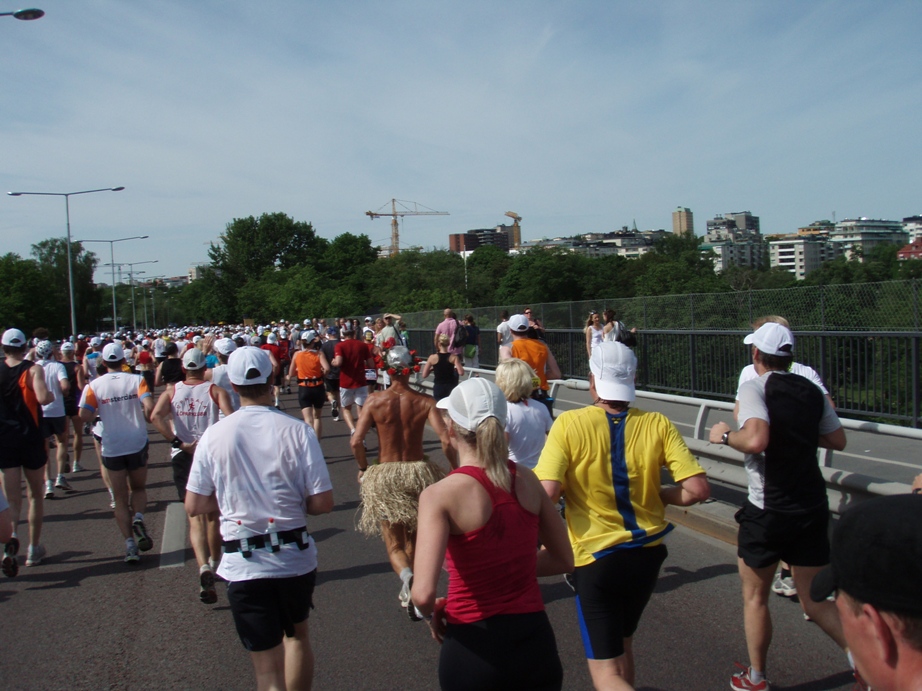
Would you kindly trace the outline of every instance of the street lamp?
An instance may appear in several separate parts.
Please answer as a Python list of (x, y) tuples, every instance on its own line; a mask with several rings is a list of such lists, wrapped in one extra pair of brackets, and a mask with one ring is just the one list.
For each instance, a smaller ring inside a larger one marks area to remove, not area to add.
[[(149, 331), (150, 327), (150, 323), (148, 320), (148, 315), (146, 301), (146, 292), (142, 289), (142, 303), (144, 310), (144, 318), (145, 332)], [(157, 279), (162, 279), (166, 277), (163, 275), (159, 275), (155, 276), (147, 276), (145, 280), (149, 283), (150, 290), (151, 292), (152, 308), (154, 307), (153, 300), (154, 287)]]
[(43, 17), (45, 13), (43, 10), (34, 8), (30, 9), (22, 9), (11, 12), (6, 12), (0, 13), (0, 16), (11, 16), (20, 20), (34, 20)]
[(112, 293), (113, 315), (113, 332), (118, 331), (117, 324), (116, 302), (115, 285), (115, 275), (114, 248), (114, 243), (136, 239), (146, 239), (150, 236), (146, 235), (144, 236), (134, 236), (110, 240), (84, 240), (78, 241), (84, 243), (106, 243), (110, 244), (110, 258), (112, 270)]
[[(66, 242), (69, 295), (72, 337), (77, 335), (73, 280), (71, 248), (71, 235), (69, 213), (69, 197), (84, 194), (106, 191), (111, 191), (115, 192), (125, 190), (124, 186), (113, 187), (66, 193), (31, 192), (8, 192), (9, 196), (57, 196), (65, 198), (67, 231), (67, 244)], [(28, 19), (36, 19), (42, 15), (26, 17)], [(31, 12), (41, 12), (41, 10), (31, 10)], [(29, 12), (29, 10), (22, 10), (18, 12)], [(14, 17), (16, 13), (12, 13)]]
[(133, 318), (132, 321), (132, 325), (133, 331), (137, 331), (134, 291), (133, 277), (135, 273), (145, 273), (144, 271), (138, 272), (134, 272), (133, 267), (141, 264), (158, 263), (159, 260), (147, 260), (147, 261), (128, 263), (124, 263), (129, 266), (129, 280), (131, 287), (132, 313)]

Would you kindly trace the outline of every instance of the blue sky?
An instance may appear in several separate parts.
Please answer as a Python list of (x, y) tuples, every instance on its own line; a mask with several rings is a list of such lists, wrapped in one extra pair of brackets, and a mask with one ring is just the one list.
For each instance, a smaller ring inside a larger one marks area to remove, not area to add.
[[(233, 218), (278, 211), (311, 223), (322, 236), (366, 232), (375, 243), (389, 243), (389, 220), (367, 218), (395, 196), (451, 215), (407, 218), (401, 229), (401, 244), (447, 248), (448, 234), (504, 223), (507, 210), (522, 215), (523, 239), (608, 231), (636, 222), (639, 228), (671, 228), (671, 213), (678, 205), (692, 208), (699, 235), (708, 217), (746, 209), (761, 217), (763, 233), (790, 232), (817, 219), (855, 217), (900, 218), (922, 212), (919, 190), (922, 2), (763, 0), (684, 2), (618, 0), (466, 2), (306, 2), (20, 0), (45, 9), (46, 17), (28, 23), (0, 17), (0, 190), (69, 192), (124, 184), (126, 191), (71, 198), (71, 220), (74, 239), (150, 235), (150, 239), (116, 244), (116, 262), (160, 261), (145, 267), (149, 275), (177, 275), (207, 258), (207, 247)], [(64, 235), (63, 199), (3, 196), (0, 205), (0, 251), (28, 255), (31, 242)], [(91, 248), (109, 260), (106, 245)], [(3, 12), (20, 7), (0, 0)]]

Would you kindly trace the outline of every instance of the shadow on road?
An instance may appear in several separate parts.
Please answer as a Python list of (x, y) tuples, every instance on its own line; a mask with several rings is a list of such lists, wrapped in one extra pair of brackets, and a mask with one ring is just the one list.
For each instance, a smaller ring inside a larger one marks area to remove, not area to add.
[(737, 573), (737, 567), (729, 564), (715, 564), (694, 571), (690, 571), (677, 566), (668, 566), (663, 569), (654, 592), (663, 593), (677, 589), (688, 584)]
[(318, 584), (328, 582), (343, 580), (359, 579), (367, 576), (393, 572), (388, 562), (379, 562), (379, 563), (360, 565), (341, 569), (337, 569), (322, 571), (318, 570), (318, 574), (317, 578)]
[(845, 687), (854, 682), (854, 676), (849, 672), (842, 672), (824, 678), (791, 686), (779, 686), (772, 683), (772, 688), (778, 691), (827, 691), (840, 688)]

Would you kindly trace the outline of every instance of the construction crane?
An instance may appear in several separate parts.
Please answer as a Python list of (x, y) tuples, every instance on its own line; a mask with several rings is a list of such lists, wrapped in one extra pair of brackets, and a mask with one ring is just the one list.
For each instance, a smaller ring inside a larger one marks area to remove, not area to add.
[[(392, 217), (391, 227), (392, 229), (391, 236), (391, 243), (388, 254), (392, 256), (396, 255), (399, 251), (399, 222), (397, 218), (407, 216), (432, 215), (449, 215), (448, 212), (435, 211), (419, 204), (415, 202), (392, 199), (390, 202), (391, 212), (382, 212), (382, 209), (387, 208), (387, 203), (375, 212), (367, 210), (366, 215), (373, 219), (381, 217)], [(398, 210), (398, 204), (402, 207)]]
[(521, 236), (520, 223), (523, 218), (514, 212), (508, 211), (504, 214), (513, 220), (512, 232), (513, 246), (515, 248), (519, 248), (521, 241)]

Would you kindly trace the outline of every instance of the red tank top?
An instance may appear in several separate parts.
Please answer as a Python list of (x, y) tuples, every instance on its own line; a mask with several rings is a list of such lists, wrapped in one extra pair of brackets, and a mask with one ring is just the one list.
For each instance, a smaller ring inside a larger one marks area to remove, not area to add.
[(489, 494), (492, 502), (492, 513), (486, 524), (476, 530), (460, 535), (449, 535), (445, 565), (449, 575), (449, 587), (445, 615), (450, 624), (474, 623), (501, 614), (531, 613), (545, 610), (536, 575), (536, 564), (539, 516), (529, 512), (519, 504), (515, 496), (515, 463), (508, 461), (512, 479), (512, 492), (508, 493), (494, 486), (481, 468), (466, 466), (453, 470), (452, 474), (465, 474), (477, 480)]

